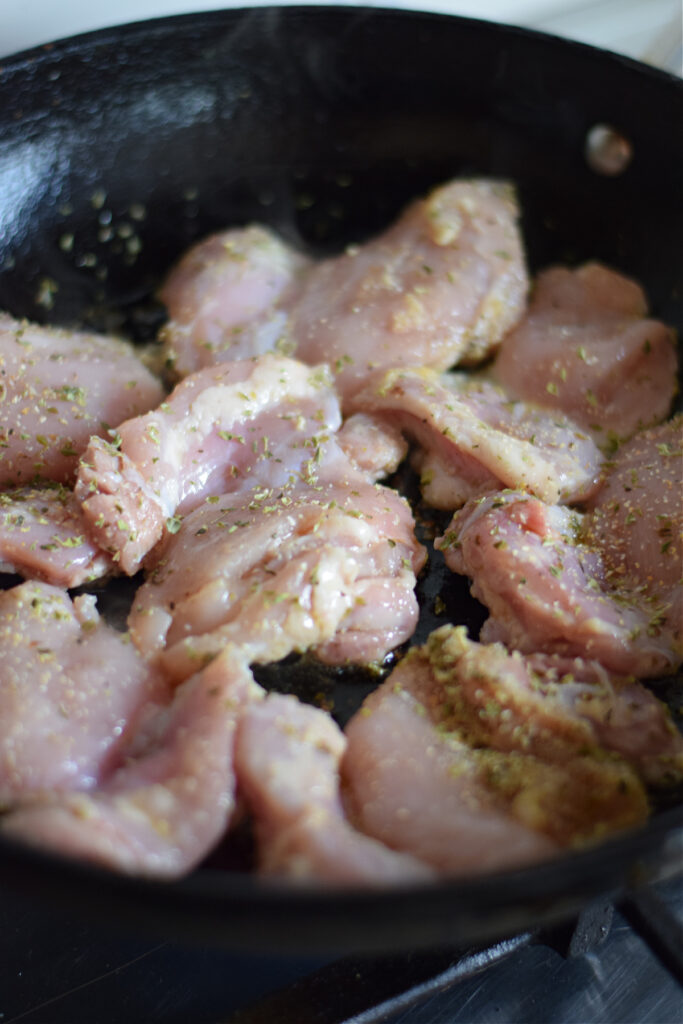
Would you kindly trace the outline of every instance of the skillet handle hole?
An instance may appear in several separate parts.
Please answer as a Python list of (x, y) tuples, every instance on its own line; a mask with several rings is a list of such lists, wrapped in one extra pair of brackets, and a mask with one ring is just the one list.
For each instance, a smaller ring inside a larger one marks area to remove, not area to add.
[(623, 174), (631, 162), (633, 155), (633, 146), (623, 133), (608, 124), (598, 123), (587, 132), (584, 150), (584, 154), (589, 167), (596, 173), (604, 176), (615, 177)]

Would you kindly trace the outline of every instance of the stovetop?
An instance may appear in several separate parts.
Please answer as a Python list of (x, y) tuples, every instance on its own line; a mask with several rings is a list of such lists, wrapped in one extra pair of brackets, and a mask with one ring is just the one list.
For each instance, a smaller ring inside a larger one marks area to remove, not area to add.
[[(569, 925), (539, 936), (519, 935), (481, 951), (438, 950), (368, 957), (245, 955), (161, 940), (123, 930), (113, 922), (87, 922), (80, 918), (66, 918), (48, 906), (37, 906), (23, 895), (3, 890), (0, 879), (0, 1024), (182, 1024), (469, 1024), (671, 1024), (683, 1020), (683, 990), (619, 912), (608, 906), (595, 906), (588, 912), (588, 932)], [(655, 893), (679, 923), (683, 921), (683, 878), (655, 886)]]

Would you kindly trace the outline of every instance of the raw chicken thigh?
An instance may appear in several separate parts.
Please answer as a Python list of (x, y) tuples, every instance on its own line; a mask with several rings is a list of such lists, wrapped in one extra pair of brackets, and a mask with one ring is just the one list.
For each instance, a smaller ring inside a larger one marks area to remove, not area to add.
[(74, 479), (79, 458), (93, 435), (107, 436), (108, 429), (157, 405), (163, 398), (162, 386), (144, 366), (131, 345), (110, 337), (40, 327), (0, 313), (0, 485), (14, 487), (30, 485), (37, 479), (67, 483)]
[(341, 766), (349, 815), (359, 828), (397, 850), (408, 852), (446, 874), (476, 873), (518, 866), (550, 858), (564, 847), (593, 842), (607, 833), (640, 823), (647, 817), (648, 807), (643, 787), (631, 768), (624, 762), (580, 754), (550, 763), (526, 751), (486, 749), (470, 745), (453, 706), (451, 678), (429, 647), (412, 648), (387, 680), (368, 698), (346, 728), (348, 747)]
[(336, 375), (336, 385), (344, 400), (353, 396), (371, 371), (396, 366), (429, 366), (441, 371), (459, 362), (480, 360), (490, 352), (523, 314), (528, 284), (522, 245), (517, 223), (518, 209), (513, 189), (507, 183), (483, 180), (450, 182), (410, 206), (384, 234), (333, 259), (316, 264), (308, 271), (290, 308), (289, 333), (295, 344), (297, 357), (309, 363), (329, 362)]
[(0, 833), (127, 873), (170, 879), (188, 873), (220, 840), (235, 809), (235, 783), (232, 752), (237, 718), (256, 685), (240, 654), (228, 648), (221, 657), (177, 689), (170, 704), (149, 707), (146, 722), (126, 751), (126, 760), (92, 792), (74, 792), (21, 806), (0, 820)]
[(80, 596), (73, 603), (65, 592), (42, 583), (28, 582), (0, 594), (0, 775), (0, 809), (53, 792), (93, 789), (121, 758), (121, 747), (147, 701), (162, 697), (168, 688), (158, 673), (148, 667), (128, 639), (99, 619), (93, 596)]
[(0, 493), (0, 571), (18, 574), (31, 579), (38, 579), (57, 586), (72, 588), (91, 582), (113, 571), (114, 567), (111, 557), (100, 549), (89, 536), (87, 524), (78, 501), (72, 491), (60, 484), (55, 484), (49, 487), (16, 489)]
[(472, 593), (488, 607), (491, 616), (481, 631), (484, 640), (499, 640), (524, 652), (545, 651), (597, 659), (611, 671), (643, 677), (663, 675), (682, 663), (681, 533), (683, 528), (681, 418), (634, 438), (620, 450), (603, 486), (585, 515), (549, 506), (525, 494), (504, 492), (464, 506), (438, 543), (450, 568), (472, 578)]
[(609, 445), (612, 435), (625, 439), (639, 429), (660, 422), (669, 414), (677, 386), (676, 341), (674, 331), (660, 322), (647, 318), (647, 306), (643, 290), (633, 281), (597, 263), (589, 263), (575, 270), (557, 267), (542, 272), (536, 280), (528, 312), (516, 328), (507, 335), (493, 367), (494, 376), (510, 394), (564, 412), (582, 426), (595, 431), (600, 444)]
[(397, 853), (355, 830), (344, 816), (339, 789), (339, 763), (346, 745), (345, 738), (329, 715), (290, 696), (270, 694), (264, 701), (251, 703), (240, 718), (235, 748), (235, 768), (241, 791), (254, 818), (259, 852), (259, 867), (263, 873), (286, 877), (302, 882), (328, 882), (382, 886), (428, 879), (434, 874), (427, 866), (408, 855)]
[(422, 650), (435, 680), (446, 689), (449, 703), (441, 708), (444, 726), (456, 728), (473, 744), (507, 752), (516, 751), (533, 755), (547, 762), (563, 763), (585, 753), (601, 757), (605, 750), (618, 754), (648, 783), (662, 788), (683, 782), (683, 738), (676, 728), (667, 707), (633, 677), (609, 674), (598, 661), (539, 654), (523, 656), (519, 651), (508, 652), (501, 644), (481, 644), (468, 640), (465, 627), (445, 626), (433, 632)]
[(146, 555), (166, 533), (178, 530), (181, 517), (202, 503), (207, 495), (243, 490), (258, 486), (284, 486), (301, 476), (309, 475), (321, 443), (340, 426), (339, 406), (325, 368), (311, 368), (282, 356), (266, 355), (254, 360), (244, 360), (198, 371), (179, 384), (165, 402), (150, 414), (120, 424), (116, 444), (93, 438), (82, 459), (75, 489), (93, 536), (127, 574), (135, 573)]
[(292, 351), (286, 340), (286, 313), (274, 309), (276, 302), (287, 300), (308, 262), (305, 257), (289, 248), (268, 229), (258, 226), (249, 226), (212, 235), (189, 250), (170, 273), (159, 294), (168, 309), (169, 321), (161, 330), (166, 364), (179, 376), (183, 377), (204, 367), (246, 358), (276, 349), (283, 352)]
[(683, 446), (683, 416), (679, 415), (669, 422), (635, 436), (617, 452), (603, 486), (588, 504), (587, 537), (602, 550), (612, 580), (637, 581), (644, 593), (655, 600), (661, 599), (670, 601), (668, 620), (672, 626), (683, 626)]
[(355, 477), (352, 483), (330, 483), (279, 491), (254, 492), (212, 500), (186, 517), (178, 533), (167, 542), (158, 564), (136, 596), (128, 623), (136, 644), (147, 657), (166, 649), (161, 662), (177, 678), (184, 678), (229, 642), (239, 644), (253, 662), (275, 661), (296, 650), (314, 649), (321, 660), (333, 663), (381, 661), (389, 650), (411, 637), (419, 611), (414, 593), (415, 575), (424, 563), (424, 550), (415, 539), (409, 505), (393, 491)]
[(518, 492), (502, 493), (468, 505), (457, 513), (445, 534), (437, 543), (451, 569), (472, 579), (472, 594), (488, 607), (490, 616), (482, 628), (481, 638), (487, 642), (498, 641), (526, 653), (538, 651), (596, 659), (613, 672), (645, 677), (663, 675), (680, 663), (680, 643), (675, 631), (667, 627), (661, 603), (639, 599), (637, 590), (612, 587), (600, 550), (579, 540), (583, 529), (583, 516), (562, 507), (545, 505), (537, 499)]
[(334, 258), (311, 264), (264, 228), (254, 227), (216, 234), (193, 248), (171, 274), (160, 293), (169, 310), (170, 322), (161, 331), (167, 357), (176, 372), (183, 374), (230, 359), (245, 358), (276, 349), (314, 365), (327, 361), (336, 375), (336, 386), (344, 400), (354, 393), (373, 369), (420, 364), (444, 369), (458, 362), (477, 362), (486, 356), (523, 314), (528, 282), (522, 244), (517, 222), (519, 213), (513, 188), (505, 182), (457, 180), (433, 191), (427, 198), (413, 203), (385, 233)]
[(394, 370), (376, 376), (350, 403), (350, 408), (370, 413), (388, 425), (401, 429), (420, 446), (413, 459), (420, 470), (423, 499), (432, 507), (453, 510), (470, 498), (505, 487), (525, 489), (549, 502), (578, 500), (587, 497), (597, 486), (602, 456), (593, 441), (568, 418), (522, 401), (511, 401), (503, 391), (485, 379), (462, 373), (440, 374), (425, 368)]

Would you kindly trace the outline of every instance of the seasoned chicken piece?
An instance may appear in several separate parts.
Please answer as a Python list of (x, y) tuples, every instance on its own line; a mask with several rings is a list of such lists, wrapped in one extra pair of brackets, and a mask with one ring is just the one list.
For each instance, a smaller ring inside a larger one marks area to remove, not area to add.
[(408, 446), (398, 428), (380, 417), (360, 412), (350, 416), (344, 421), (337, 435), (338, 443), (352, 464), (372, 480), (380, 479), (388, 476), (395, 471), (407, 454)]
[(267, 356), (204, 369), (183, 380), (157, 410), (119, 425), (117, 442), (112, 444), (95, 437), (82, 458), (75, 490), (93, 536), (127, 574), (134, 574), (145, 556), (166, 533), (177, 531), (181, 517), (199, 505), (210, 492), (220, 494), (262, 486), (281, 487), (303, 476), (309, 478), (321, 446), (340, 425), (339, 407), (325, 368), (311, 368), (285, 357)]
[(179, 376), (183, 377), (204, 367), (251, 357), (275, 349), (293, 351), (286, 337), (286, 314), (275, 309), (276, 302), (289, 299), (299, 277), (308, 263), (305, 257), (288, 247), (268, 229), (254, 225), (214, 234), (191, 248), (168, 275), (159, 296), (167, 306), (170, 320), (161, 331), (167, 365)]
[(33, 581), (0, 593), (0, 756), (0, 808), (53, 791), (93, 789), (120, 757), (121, 747), (146, 702), (166, 693), (166, 683), (145, 663), (129, 640), (98, 619), (94, 596), (80, 596), (73, 603), (63, 590)]
[(302, 280), (300, 290), (289, 307), (289, 333), (296, 343), (296, 356), (308, 363), (329, 362), (336, 373), (336, 384), (344, 399), (351, 398), (371, 371), (396, 366), (423, 365), (442, 370), (458, 362), (481, 360), (523, 314), (527, 288), (527, 275), (517, 222), (518, 208), (512, 188), (504, 182), (480, 181), (455, 181), (433, 191), (426, 199), (413, 203), (384, 234), (337, 257), (314, 265)]
[(49, 800), (27, 803), (0, 819), (1, 834), (126, 873), (160, 878), (174, 878), (189, 872), (218, 843), (230, 820), (235, 806), (235, 783), (232, 754), (236, 721), (242, 707), (257, 687), (239, 652), (227, 649), (222, 656), (177, 689), (170, 705), (157, 707), (127, 751), (127, 759), (94, 792), (55, 794)]
[(668, 599), (672, 604), (667, 616), (671, 625), (683, 626), (683, 452), (683, 416), (679, 415), (669, 422), (637, 435), (618, 450), (603, 486), (588, 504), (589, 516), (586, 521), (586, 538), (601, 549), (612, 580), (635, 580), (650, 597)]
[(114, 427), (123, 420), (141, 414), (159, 403), (164, 395), (161, 385), (143, 365), (130, 344), (108, 337), (42, 327), (0, 313), (0, 485), (15, 487), (29, 485), (38, 479), (67, 483), (74, 479), (79, 457), (93, 434), (107, 436), (108, 427)]
[(660, 787), (683, 782), (683, 739), (672, 719), (668, 708), (633, 677), (610, 675), (598, 661), (539, 654), (524, 656), (517, 651), (509, 652), (500, 644), (483, 645), (468, 640), (464, 627), (444, 626), (431, 634), (421, 652), (421, 660), (428, 664), (431, 682), (420, 698), (429, 706), (433, 693), (441, 727), (450, 731), (457, 729), (474, 745), (483, 745), (500, 751), (528, 753), (548, 762), (563, 763), (585, 752), (601, 756), (605, 750), (615, 752), (628, 762), (646, 783)]
[(339, 762), (346, 745), (344, 736), (329, 715), (290, 696), (271, 694), (263, 701), (251, 703), (240, 718), (235, 745), (235, 769), (240, 790), (254, 819), (258, 848), (259, 869), (262, 873), (290, 878), (299, 882), (327, 882), (384, 886), (431, 878), (432, 870), (411, 856), (397, 853), (355, 830), (344, 816), (339, 789)]
[(451, 569), (472, 578), (472, 593), (488, 607), (490, 615), (480, 634), (484, 641), (500, 641), (523, 652), (545, 652), (596, 659), (612, 672), (645, 677), (663, 675), (681, 662), (680, 624), (669, 620), (671, 594), (645, 593), (640, 579), (610, 572), (605, 551), (581, 539), (589, 536), (590, 520), (559, 506), (549, 506), (523, 493), (503, 492), (469, 504), (457, 513), (443, 537), (436, 542)]
[(416, 454), (424, 500), (434, 507), (451, 510), (459, 507), (469, 498), (506, 487), (525, 489), (549, 502), (577, 501), (593, 492), (597, 486), (602, 456), (591, 438), (569, 419), (526, 402), (511, 401), (504, 391), (485, 379), (460, 373), (440, 374), (425, 368), (394, 369), (378, 375), (349, 403), (350, 409), (366, 411), (401, 429), (421, 447)]
[(596, 841), (611, 832), (639, 824), (647, 818), (648, 806), (642, 785), (630, 767), (617, 759), (577, 756), (560, 763), (547, 763), (530, 754), (471, 747), (451, 718), (451, 687), (432, 670), (428, 650), (413, 647), (384, 684), (368, 697), (346, 728), (348, 746), (341, 766), (349, 815), (359, 828), (397, 850), (408, 852), (447, 874), (479, 873), (524, 865), (552, 857), (562, 849)]
[(179, 532), (166, 543), (159, 563), (136, 596), (128, 623), (136, 645), (148, 657), (166, 649), (162, 662), (174, 678), (184, 678), (229, 642), (239, 644), (253, 662), (276, 661), (294, 650), (313, 648), (322, 660), (333, 663), (381, 661), (389, 650), (410, 638), (419, 614), (414, 592), (415, 576), (424, 562), (424, 550), (415, 539), (409, 505), (393, 491), (355, 478), (353, 484), (318, 484), (284, 491), (262, 491), (210, 501), (185, 518)]
[(555, 266), (537, 277), (528, 313), (515, 329), (506, 336), (492, 370), (495, 377), (510, 394), (565, 412), (580, 425), (595, 431), (600, 444), (608, 445), (612, 437), (627, 438), (640, 428), (661, 422), (669, 413), (676, 390), (677, 363), (674, 332), (663, 324), (647, 317), (647, 305), (642, 289), (633, 281), (597, 263), (589, 263), (575, 270)]
[(18, 574), (31, 579), (39, 579), (56, 586), (72, 588), (97, 579), (112, 571), (114, 567), (111, 558), (90, 539), (80, 504), (69, 489), (59, 484), (38, 488), (24, 488), (0, 493), (0, 571)]

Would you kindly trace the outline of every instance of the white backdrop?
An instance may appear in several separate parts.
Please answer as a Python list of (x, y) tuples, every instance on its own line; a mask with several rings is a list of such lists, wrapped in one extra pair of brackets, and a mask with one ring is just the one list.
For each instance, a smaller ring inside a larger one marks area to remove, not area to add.
[[(663, 65), (681, 73), (681, 0), (367, 0), (368, 5), (420, 9), (476, 17), (536, 28), (615, 50), (621, 53)], [(58, 38), (106, 26), (171, 14), (238, 6), (249, 6), (249, 0), (234, 2), (227, 0), (0, 0), (0, 57)], [(342, 4), (350, 0), (335, 0)]]

